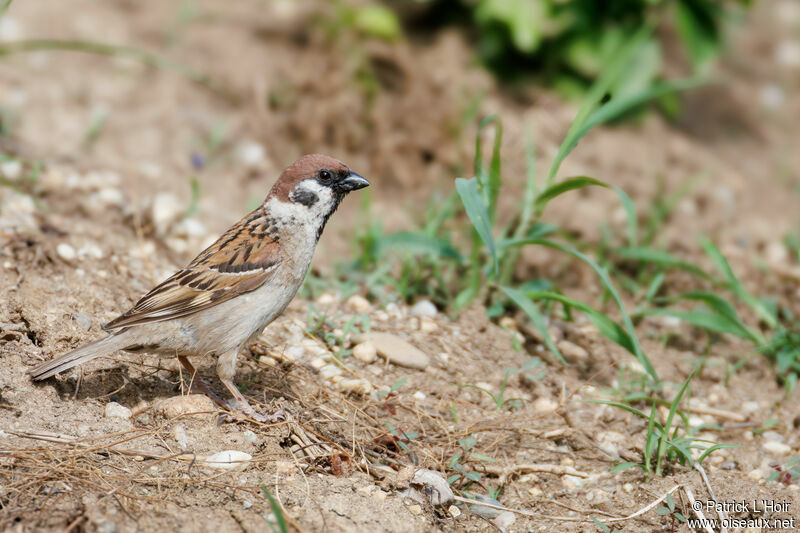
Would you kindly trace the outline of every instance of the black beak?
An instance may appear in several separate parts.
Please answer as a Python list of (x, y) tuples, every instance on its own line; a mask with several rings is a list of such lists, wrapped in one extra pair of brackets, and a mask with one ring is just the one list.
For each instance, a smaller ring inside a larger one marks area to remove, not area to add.
[(358, 174), (351, 171), (349, 175), (338, 183), (337, 187), (340, 191), (345, 193), (364, 188), (370, 185), (369, 181)]

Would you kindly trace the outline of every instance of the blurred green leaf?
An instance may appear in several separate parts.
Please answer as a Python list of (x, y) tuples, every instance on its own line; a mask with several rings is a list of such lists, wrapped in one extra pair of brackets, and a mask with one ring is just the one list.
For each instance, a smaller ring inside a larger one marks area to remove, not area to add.
[(628, 247), (616, 249), (614, 253), (618, 256), (623, 259), (639, 261), (656, 265), (663, 268), (676, 268), (686, 271), (704, 279), (708, 279), (711, 277), (697, 266), (680, 259), (667, 252), (645, 247)]
[(549, 201), (566, 192), (590, 186), (608, 187), (606, 183), (590, 177), (583, 176), (566, 179), (542, 191), (536, 198), (536, 206), (539, 211), (543, 210)]
[(503, 24), (508, 30), (512, 41), (517, 50), (528, 53), (532, 52), (537, 49), (543, 37), (542, 28), (549, 17), (549, 2), (543, 1), (519, 0), (483, 0), (478, 3), (475, 13), (476, 20), (480, 23), (484, 24), (493, 22)]
[(536, 305), (526, 294), (519, 290), (509, 287), (501, 287), (501, 289), (515, 304), (527, 314), (536, 329), (542, 337), (547, 348), (564, 364), (568, 364), (566, 360), (553, 342), (548, 331), (546, 320)]
[(675, 15), (674, 20), (676, 29), (682, 43), (696, 71), (701, 72), (706, 70), (711, 60), (718, 55), (721, 47), (721, 38), (717, 24), (716, 19), (721, 18), (721, 6), (713, 4), (707, 0), (678, 0), (675, 6)]
[(487, 207), (479, 190), (478, 183), (476, 178), (467, 179), (461, 178), (456, 178), (455, 183), (456, 189), (463, 203), (466, 212), (474, 228), (489, 251), (493, 261), (493, 272), (496, 273), (498, 266), (498, 259)]
[(395, 12), (387, 7), (377, 3), (371, 3), (358, 8), (355, 13), (355, 24), (356, 28), (366, 35), (389, 41), (395, 40), (401, 35), (401, 26), (399, 21)]
[(430, 236), (420, 232), (397, 232), (378, 239), (376, 245), (376, 255), (390, 249), (410, 252), (416, 254), (431, 254), (445, 259), (449, 259), (461, 262), (462, 256), (450, 243), (438, 238)]
[(629, 333), (617, 323), (599, 311), (584, 303), (567, 297), (557, 293), (546, 291), (526, 293), (527, 297), (534, 301), (541, 299), (553, 300), (558, 301), (565, 305), (578, 309), (587, 315), (590, 320), (597, 328), (600, 333), (636, 356), (634, 344)]

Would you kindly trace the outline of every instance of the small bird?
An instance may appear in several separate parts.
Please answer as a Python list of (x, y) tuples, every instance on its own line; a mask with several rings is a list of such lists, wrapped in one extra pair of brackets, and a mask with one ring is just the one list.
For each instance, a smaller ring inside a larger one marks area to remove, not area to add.
[[(190, 374), (193, 383), (239, 419), (246, 417), (265, 422), (268, 418), (255, 410), (233, 383), (239, 351), (284, 311), (299, 289), (308, 270), (316, 245), (329, 218), (349, 192), (369, 186), (369, 182), (336, 159), (321, 154), (311, 154), (302, 157), (286, 168), (272, 187), (263, 204), (234, 225), (186, 266), (144, 295), (130, 310), (103, 326), (110, 335), (29, 369), (34, 380), (42, 380), (96, 358), (121, 350), (132, 352), (144, 351), (164, 356), (175, 356)], [(217, 375), (236, 401), (232, 405), (222, 401), (202, 381), (194, 379), (196, 372), (188, 356), (217, 356)]]

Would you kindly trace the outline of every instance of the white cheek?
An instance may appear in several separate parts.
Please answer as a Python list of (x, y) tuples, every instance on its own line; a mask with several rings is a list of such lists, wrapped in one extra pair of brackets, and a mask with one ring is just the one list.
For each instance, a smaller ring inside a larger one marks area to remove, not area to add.
[(310, 211), (321, 214), (323, 216), (328, 213), (333, 206), (335, 202), (332, 190), (328, 187), (322, 185), (315, 180), (308, 180), (300, 183), (298, 186), (315, 194), (319, 200), (309, 207)]

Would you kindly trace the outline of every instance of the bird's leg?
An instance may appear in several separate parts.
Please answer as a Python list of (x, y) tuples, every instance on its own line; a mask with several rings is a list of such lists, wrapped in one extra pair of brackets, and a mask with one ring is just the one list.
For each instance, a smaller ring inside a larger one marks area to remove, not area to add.
[(212, 391), (202, 378), (198, 375), (196, 370), (186, 356), (178, 356), (178, 360), (184, 368), (189, 374), (190, 391), (196, 388), (200, 392), (206, 395), (213, 400), (216, 404), (225, 409), (229, 408), (226, 402)]
[(233, 411), (235, 417), (237, 411), (245, 416), (260, 422), (275, 422), (286, 419), (282, 409), (272, 415), (268, 416), (258, 412), (252, 407), (236, 386), (233, 381), (238, 353), (238, 348), (228, 352), (219, 357), (217, 364), (217, 372), (222, 383), (226, 386), (233, 396), (237, 405)]

